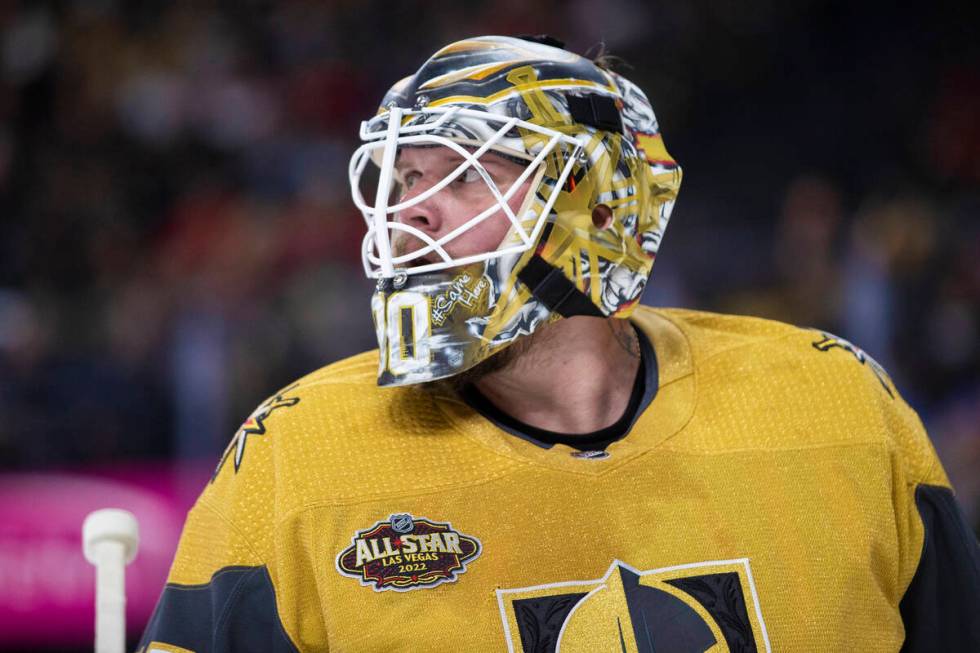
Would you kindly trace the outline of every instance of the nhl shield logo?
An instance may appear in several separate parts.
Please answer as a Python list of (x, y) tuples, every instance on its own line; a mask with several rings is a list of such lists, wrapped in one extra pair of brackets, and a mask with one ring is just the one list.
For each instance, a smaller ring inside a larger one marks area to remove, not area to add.
[(336, 567), (341, 574), (358, 579), (362, 585), (371, 587), (376, 591), (407, 591), (432, 587), (457, 580), (460, 574), (465, 572), (469, 563), (480, 555), (481, 547), (479, 540), (455, 530), (449, 523), (435, 522), (423, 517), (414, 517), (408, 513), (392, 514), (387, 520), (379, 521), (367, 530), (357, 532), (350, 545), (336, 557)]

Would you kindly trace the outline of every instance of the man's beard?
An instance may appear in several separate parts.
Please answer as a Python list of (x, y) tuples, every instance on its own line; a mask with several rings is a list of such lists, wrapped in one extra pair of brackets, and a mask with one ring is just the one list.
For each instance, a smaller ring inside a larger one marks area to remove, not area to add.
[[(426, 247), (426, 243), (417, 237), (398, 231), (391, 240), (391, 249), (392, 257), (398, 257), (411, 254)], [(426, 264), (441, 261), (441, 259), (434, 250), (419, 257), (401, 264), (402, 267), (408, 267)]]
[(529, 358), (528, 353), (542, 336), (539, 330), (528, 335), (517, 338), (513, 343), (467, 370), (447, 378), (432, 382), (431, 386), (436, 390), (445, 390), (458, 395), (467, 387), (475, 384), (493, 374), (514, 368)]

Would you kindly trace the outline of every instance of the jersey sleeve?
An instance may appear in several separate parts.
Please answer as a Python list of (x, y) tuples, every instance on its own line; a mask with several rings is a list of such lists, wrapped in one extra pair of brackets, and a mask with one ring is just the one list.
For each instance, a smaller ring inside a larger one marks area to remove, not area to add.
[(276, 438), (284, 436), (284, 416), (300, 399), (283, 397), (281, 393), (261, 404), (237, 431), (212, 478), (187, 517), (168, 579), (140, 643), (139, 653), (172, 652), (215, 653), (288, 652), (299, 651), (282, 616), (295, 613), (290, 590), (295, 588), (284, 581), (298, 574), (290, 566), (292, 557), (277, 550), (277, 527)]
[[(980, 548), (955, 497), (946, 474), (918, 416), (902, 399), (884, 369), (862, 350), (846, 340), (825, 332), (819, 332), (819, 338), (810, 345), (821, 353), (834, 352), (838, 361), (849, 365), (848, 375), (853, 381), (859, 369), (864, 382), (851, 386), (864, 388), (862, 394), (879, 418), (874, 421), (886, 435), (892, 471), (892, 505), (896, 530), (898, 559), (896, 597), (905, 632), (903, 652), (945, 651), (955, 653), (980, 651), (980, 619), (976, 619), (980, 598)], [(845, 373), (842, 367), (833, 371), (839, 376)]]
[(201, 498), (188, 517), (170, 575), (138, 648), (141, 653), (169, 652), (220, 653), (263, 651), (282, 653), (297, 651), (284, 629), (277, 610), (276, 594), (268, 566), (242, 535)]
[(897, 509), (905, 513), (899, 515), (901, 545), (904, 560), (902, 578), (907, 584), (899, 606), (905, 630), (905, 642), (901, 651), (909, 652), (944, 651), (951, 653), (980, 651), (980, 621), (977, 617), (980, 600), (980, 548), (918, 417), (896, 396), (891, 417), (892, 431), (896, 436), (900, 482), (895, 489)]

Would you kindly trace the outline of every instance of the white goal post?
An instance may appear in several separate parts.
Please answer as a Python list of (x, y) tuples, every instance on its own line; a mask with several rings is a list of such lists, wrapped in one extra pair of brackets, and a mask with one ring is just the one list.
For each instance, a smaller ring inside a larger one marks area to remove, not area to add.
[(136, 556), (139, 544), (139, 533), (138, 522), (133, 514), (124, 510), (111, 508), (94, 511), (87, 516), (83, 524), (83, 550), (86, 559), (96, 567), (96, 608), (95, 653), (124, 653), (126, 642), (125, 615), (125, 568)]

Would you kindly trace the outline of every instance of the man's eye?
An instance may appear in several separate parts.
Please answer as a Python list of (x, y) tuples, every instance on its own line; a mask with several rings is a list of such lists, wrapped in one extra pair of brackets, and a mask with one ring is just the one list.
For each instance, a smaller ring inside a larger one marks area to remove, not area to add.
[(469, 184), (481, 180), (482, 178), (478, 171), (474, 167), (469, 167), (455, 180), (459, 183)]
[(419, 178), (419, 173), (411, 172), (403, 175), (402, 183), (406, 189), (411, 189), (415, 184)]

